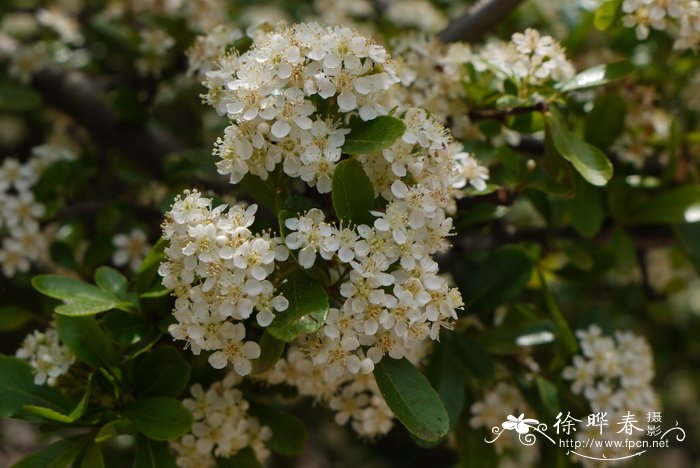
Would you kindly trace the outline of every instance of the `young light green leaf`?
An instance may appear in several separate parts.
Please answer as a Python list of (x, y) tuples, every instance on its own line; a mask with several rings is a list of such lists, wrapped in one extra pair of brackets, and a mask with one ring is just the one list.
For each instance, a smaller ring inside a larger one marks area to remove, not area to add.
[(92, 317), (71, 317), (59, 315), (56, 318), (56, 328), (61, 339), (68, 348), (75, 354), (77, 358), (97, 368), (118, 369), (120, 362), (120, 358), (106, 334)]
[(321, 327), (325, 322), (325, 318), (329, 308), (328, 296), (323, 286), (309, 277), (303, 272), (299, 270), (291, 274), (280, 287), (280, 292), (289, 302), (289, 306), (285, 311), (277, 313), (272, 323), (268, 326), (267, 331), (274, 337), (280, 340), (290, 342), (301, 333), (311, 333)]
[(266, 446), (274, 452), (287, 456), (294, 456), (300, 454), (305, 445), (307, 434), (306, 428), (303, 422), (290, 414), (271, 406), (255, 404), (252, 404), (250, 408), (251, 414), (257, 417), (262, 425), (269, 426), (272, 432), (272, 437), (266, 441)]
[(0, 412), (0, 418), (7, 418), (17, 415), (27, 405), (47, 408), (57, 413), (62, 414), (68, 413), (74, 405), (70, 399), (58, 390), (47, 386), (39, 386), (34, 384), (34, 375), (31, 367), (27, 362), (19, 359), (0, 355)]
[(178, 399), (166, 397), (151, 397), (133, 401), (123, 409), (123, 414), (133, 425), (135, 429), (147, 437), (158, 441), (171, 440), (186, 434), (190, 430), (193, 420), (192, 415), (182, 404)]
[(398, 360), (387, 356), (375, 366), (374, 373), (378, 386), (386, 402), (397, 418), (409, 431), (421, 439), (431, 441), (437, 440), (448, 433), (450, 420), (445, 408), (438, 394), (431, 386), (425, 376), (421, 373), (405, 358)]
[(100, 428), (94, 438), (94, 442), (101, 443), (117, 435), (121, 434), (125, 434), (129, 433), (133, 431), (133, 426), (128, 420), (124, 419), (120, 419), (111, 421)]
[(622, 12), (621, 8), (622, 0), (605, 0), (598, 8), (595, 13), (594, 22), (594, 26), (599, 30), (603, 31), (607, 30), (622, 16)]
[(630, 74), (635, 71), (634, 65), (626, 60), (609, 64), (595, 66), (579, 73), (569, 80), (556, 87), (562, 92), (568, 92), (581, 89), (598, 86), (620, 79)]
[(368, 153), (384, 149), (392, 145), (396, 139), (402, 136), (405, 131), (406, 127), (403, 121), (395, 117), (387, 116), (381, 116), (369, 121), (363, 121), (358, 118), (352, 119), (350, 124), (351, 132), (345, 138), (345, 142), (342, 148), (343, 153), (354, 155)]
[(551, 134), (553, 143), (557, 151), (561, 154), (563, 158), (570, 162), (586, 181), (597, 186), (605, 186), (612, 176), (613, 172), (613, 167), (606, 155), (598, 149), (582, 140), (565, 127), (562, 116), (553, 108), (547, 117), (547, 130)]
[(374, 206), (375, 197), (372, 183), (359, 162), (352, 157), (343, 161), (336, 166), (332, 182), (332, 201), (337, 218), (346, 224), (366, 224), (371, 225), (373, 217), (369, 212)]
[(83, 416), (87, 408), (91, 392), (93, 375), (91, 373), (86, 384), (86, 389), (80, 401), (70, 413), (66, 414), (47, 407), (35, 405), (24, 405), (23, 409), (28, 412), (49, 420), (67, 424), (73, 423), (74, 422)]
[(28, 310), (13, 306), (4, 306), (0, 308), (0, 332), (8, 332), (20, 329), (34, 319), (34, 315)]
[(140, 396), (165, 396), (176, 397), (186, 388), (190, 375), (190, 367), (188, 363), (173, 346), (161, 346), (146, 354), (138, 360), (134, 368), (133, 377), (134, 393)]

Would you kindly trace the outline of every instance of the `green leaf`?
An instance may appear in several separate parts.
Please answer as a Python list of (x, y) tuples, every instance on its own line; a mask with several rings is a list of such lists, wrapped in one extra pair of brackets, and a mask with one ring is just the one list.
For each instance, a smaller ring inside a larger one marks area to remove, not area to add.
[(640, 203), (623, 213), (622, 221), (626, 224), (673, 224), (694, 221), (696, 216), (700, 213), (700, 185), (685, 185), (656, 194), (648, 200)]
[[(506, 246), (491, 253), (477, 266), (469, 271), (466, 277), (462, 279), (457, 275), (455, 275), (466, 303), (466, 310), (475, 312), (490, 310), (517, 297), (530, 279), (533, 263), (531, 259), (522, 249), (512, 246)], [(462, 269), (463, 263), (457, 262), (456, 267)]]
[(176, 468), (176, 463), (170, 451), (167, 443), (158, 441), (151, 440), (139, 434), (136, 438), (136, 448), (134, 468)]
[(251, 414), (257, 417), (262, 425), (269, 426), (272, 432), (272, 437), (266, 441), (266, 446), (271, 450), (282, 455), (289, 456), (295, 456), (302, 452), (306, 442), (307, 432), (304, 423), (299, 419), (290, 414), (271, 406), (252, 404), (250, 408)]
[(248, 446), (236, 452), (233, 456), (225, 458), (216, 458), (216, 464), (218, 468), (262, 468), (263, 465), (259, 462), (254, 452), (251, 447)]
[(600, 190), (586, 183), (578, 176), (576, 179), (576, 195), (566, 202), (569, 211), (571, 224), (576, 231), (584, 237), (592, 237), (600, 231), (605, 217), (605, 210), (602, 199), (599, 192)]
[(613, 167), (605, 154), (595, 147), (587, 143), (579, 138), (565, 127), (562, 117), (556, 109), (552, 109), (550, 113), (547, 117), (548, 129), (551, 134), (554, 146), (564, 159), (570, 162), (573, 166), (582, 176), (585, 180), (594, 185), (601, 186), (606, 185), (612, 176), (613, 172)]
[(143, 293), (152, 289), (155, 281), (161, 279), (157, 274), (158, 267), (166, 259), (164, 250), (168, 245), (169, 243), (167, 239), (161, 237), (152, 248), (144, 259), (136, 273), (134, 281), (138, 293)]
[(105, 331), (116, 344), (123, 346), (127, 346), (136, 343), (148, 335), (151, 328), (149, 324), (142, 315), (123, 312), (117, 310), (106, 313), (102, 321)]
[(113, 294), (97, 287), (72, 278), (58, 275), (39, 275), (32, 278), (32, 285), (41, 293), (50, 297), (63, 300), (66, 304), (57, 306), (56, 312), (63, 315), (78, 316), (92, 315), (112, 309), (128, 309), (131, 304), (120, 299)]
[(406, 127), (403, 121), (397, 118), (389, 116), (381, 116), (369, 121), (363, 121), (358, 118), (352, 119), (350, 124), (351, 132), (345, 138), (345, 142), (342, 148), (343, 153), (355, 155), (374, 152), (387, 148), (393, 144), (396, 139), (402, 136), (405, 131)]
[(281, 284), (280, 292), (289, 302), (289, 306), (285, 311), (277, 313), (272, 323), (268, 326), (267, 331), (274, 337), (280, 340), (290, 342), (301, 333), (312, 333), (321, 327), (325, 322), (325, 318), (329, 308), (328, 296), (323, 286), (309, 277), (303, 271), (297, 270)]
[(599, 30), (604, 31), (608, 29), (621, 18), (622, 14), (621, 5), (623, 0), (607, 0), (601, 4), (595, 13), (594, 22), (594, 26)]
[(586, 114), (585, 121), (585, 140), (599, 148), (607, 148), (613, 144), (624, 128), (626, 105), (625, 100), (617, 93), (610, 92), (599, 95), (594, 102), (592, 110)]
[(352, 157), (343, 161), (336, 166), (332, 182), (332, 201), (337, 218), (343, 221), (345, 225), (352, 224), (358, 225), (363, 224), (371, 225), (373, 219), (369, 211), (373, 209), (375, 199), (373, 186), (369, 178), (364, 171), (361, 164)]
[(133, 375), (134, 393), (139, 396), (164, 396), (177, 397), (188, 385), (190, 374), (190, 367), (188, 363), (173, 346), (161, 346), (144, 355), (135, 365)]
[(36, 405), (23, 405), (23, 409), (28, 412), (52, 421), (68, 424), (72, 423), (81, 418), (84, 414), (87, 408), (91, 392), (93, 375), (91, 373), (87, 382), (86, 389), (80, 401), (68, 415), (50, 408)]
[(39, 451), (28, 456), (12, 466), (14, 468), (70, 468), (85, 448), (92, 440), (91, 436), (87, 435), (79, 435), (60, 440)]
[(38, 108), (41, 103), (41, 96), (31, 89), (24, 86), (20, 86), (8, 83), (0, 83), (0, 111), (7, 111), (12, 112), (33, 110)]
[(493, 377), (495, 373), (495, 363), (483, 346), (478, 342), (467, 336), (462, 333), (454, 333), (453, 337), (456, 360), (467, 372), (481, 379), (489, 379)]
[(535, 378), (535, 384), (538, 396), (544, 411), (544, 415), (549, 419), (555, 419), (560, 410), (560, 405), (557, 386), (552, 382), (541, 376), (537, 375)]
[(118, 369), (120, 362), (120, 358), (106, 334), (92, 317), (71, 317), (59, 315), (56, 318), (56, 328), (61, 339), (68, 348), (75, 354), (77, 358), (97, 368), (109, 368)]
[(105, 468), (104, 459), (100, 448), (94, 441), (89, 444), (81, 461), (80, 468)]
[(541, 286), (544, 305), (546, 311), (548, 312), (554, 323), (556, 332), (556, 338), (559, 344), (560, 352), (560, 360), (564, 360), (569, 356), (578, 353), (578, 344), (574, 335), (562, 314), (549, 288), (541, 271), (538, 269), (538, 275)]
[(454, 428), (459, 420), (460, 415), (464, 407), (466, 394), (465, 393), (465, 379), (463, 373), (455, 371), (456, 363), (453, 342), (453, 337), (451, 333), (447, 333), (441, 337), (441, 341), (436, 347), (432, 355), (426, 370), (426, 376), (431, 384), (436, 390), (444, 405), (450, 421), (450, 428)]
[(277, 339), (266, 330), (263, 334), (259, 342), (261, 353), (259, 357), (252, 361), (252, 374), (260, 374), (274, 367), (274, 366), (281, 357), (285, 348), (285, 342)]
[(56, 389), (45, 386), (34, 385), (34, 374), (30, 365), (25, 361), (15, 358), (0, 355), (0, 417), (5, 418), (15, 416), (22, 411), (23, 406), (30, 405), (47, 408), (59, 413), (66, 413), (71, 410), (74, 404), (69, 398)]
[(557, 88), (562, 92), (568, 92), (581, 89), (603, 85), (622, 78), (630, 74), (635, 71), (635, 66), (631, 63), (627, 61), (622, 61), (613, 63), (595, 66), (579, 73), (569, 80), (560, 84)]
[(18, 330), (33, 320), (33, 314), (27, 310), (13, 306), (4, 306), (0, 308), (0, 332), (8, 332)]
[(122, 434), (126, 434), (131, 432), (133, 428), (131, 424), (128, 420), (120, 419), (111, 421), (100, 428), (94, 438), (94, 442), (101, 443), (117, 435)]
[(159, 441), (170, 440), (180, 437), (189, 431), (193, 421), (192, 415), (182, 404), (179, 400), (167, 397), (151, 397), (136, 400), (124, 407), (123, 414), (133, 425), (136, 430), (151, 439)]
[(374, 373), (379, 389), (389, 407), (403, 425), (412, 433), (421, 439), (431, 441), (437, 440), (446, 435), (449, 430), (450, 421), (445, 408), (438, 394), (431, 386), (425, 376), (421, 373), (405, 357), (399, 360), (393, 359), (387, 356), (375, 366)]
[(127, 278), (115, 269), (105, 266), (100, 266), (95, 272), (95, 283), (103, 290), (118, 297), (123, 298), (127, 292), (128, 282)]

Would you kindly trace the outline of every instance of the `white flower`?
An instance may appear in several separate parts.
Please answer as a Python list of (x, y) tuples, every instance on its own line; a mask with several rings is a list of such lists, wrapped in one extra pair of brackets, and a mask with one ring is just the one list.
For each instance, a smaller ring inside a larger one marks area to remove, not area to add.
[(477, 190), (482, 191), (486, 188), (486, 182), (489, 178), (489, 172), (487, 168), (479, 163), (471, 154), (461, 152), (455, 155), (454, 158), (459, 167), (459, 174), (452, 186), (457, 189), (464, 188), (468, 183)]
[(123, 266), (128, 264), (133, 271), (137, 270), (143, 260), (150, 250), (151, 246), (147, 241), (146, 235), (142, 230), (134, 229), (128, 234), (118, 234), (114, 236), (113, 243), (116, 248), (112, 258), (113, 263), (117, 266)]
[(67, 373), (70, 367), (75, 360), (75, 357), (67, 347), (61, 343), (59, 336), (55, 329), (50, 328), (42, 332), (36, 330), (25, 338), (21, 346), (16, 353), (16, 357), (29, 361), (35, 373), (34, 382), (37, 385), (42, 385), (46, 383), (51, 386), (55, 385), (57, 378)]

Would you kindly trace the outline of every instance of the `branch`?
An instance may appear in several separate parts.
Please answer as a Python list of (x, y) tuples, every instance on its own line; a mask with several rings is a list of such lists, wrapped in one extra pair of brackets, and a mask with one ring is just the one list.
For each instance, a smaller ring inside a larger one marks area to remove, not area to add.
[(508, 117), (520, 114), (536, 111), (545, 112), (548, 107), (548, 102), (541, 102), (527, 106), (517, 107), (507, 109), (474, 109), (468, 112), (468, 116), (473, 120), (478, 120), (491, 119), (503, 121)]
[(462, 41), (471, 43), (479, 40), (482, 36), (496, 25), (521, 3), (524, 0), (480, 0), (471, 7), (461, 16), (452, 21), (445, 29), (438, 34), (438, 39), (444, 43)]
[(97, 144), (120, 150), (126, 158), (153, 176), (159, 176), (162, 172), (162, 160), (169, 154), (183, 151), (184, 146), (165, 130), (156, 126), (138, 126), (121, 121), (114, 111), (107, 103), (107, 97), (89, 77), (77, 71), (67, 71), (57, 66), (49, 65), (34, 75), (31, 85), (41, 93), (46, 102), (65, 113), (86, 129)]

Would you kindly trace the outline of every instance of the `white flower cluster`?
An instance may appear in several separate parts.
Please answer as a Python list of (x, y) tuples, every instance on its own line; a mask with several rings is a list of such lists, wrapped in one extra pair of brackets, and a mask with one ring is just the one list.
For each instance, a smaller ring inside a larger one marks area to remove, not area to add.
[(499, 77), (513, 80), (520, 90), (530, 87), (546, 85), (552, 81), (563, 81), (573, 76), (575, 71), (571, 62), (567, 59), (564, 47), (551, 36), (542, 36), (536, 29), (528, 28), (522, 33), (513, 34), (510, 42), (493, 41), (488, 43), (475, 58), (474, 65), (477, 70), (481, 72), (491, 70)]
[(176, 297), (174, 313), (177, 322), (168, 328), (174, 339), (186, 340), (195, 355), (203, 351), (214, 351), (209, 358), (210, 365), (219, 369), (231, 362), (239, 375), (248, 375), (251, 370), (250, 360), (260, 356), (260, 347), (255, 341), (244, 341), (246, 330), (243, 321), (256, 311), (257, 324), (265, 328), (274, 318), (274, 311), (284, 311), (289, 303), (283, 296), (276, 294), (274, 286), (267, 278), (275, 268), (275, 261), (286, 260), (288, 252), (279, 239), (266, 234), (253, 234), (249, 229), (254, 222), (257, 205), (246, 207), (241, 205), (212, 207), (212, 199), (205, 198), (197, 191), (188, 191), (176, 198), (163, 224), (163, 236), (171, 242), (165, 250), (167, 261), (161, 264), (158, 270), (166, 287), (173, 290)]
[[(572, 366), (565, 368), (562, 375), (566, 379), (572, 381), (571, 389), (574, 394), (582, 394), (588, 401), (593, 413), (606, 412), (607, 423), (616, 430), (606, 431), (606, 437), (639, 438), (645, 435), (646, 431), (635, 431), (631, 434), (619, 431), (616, 425), (629, 411), (638, 418), (646, 416), (648, 412), (658, 411), (659, 405), (658, 398), (651, 384), (654, 374), (653, 353), (647, 341), (634, 333), (617, 331), (614, 336), (605, 336), (598, 325), (591, 325), (588, 329), (575, 331), (583, 354), (574, 356)], [(581, 424), (581, 430), (577, 431), (577, 438), (584, 440), (590, 436), (599, 437), (600, 427), (588, 426), (585, 418)], [(601, 456), (603, 448), (590, 448), (590, 455)], [(638, 420), (638, 426), (647, 422)], [(611, 457), (611, 453), (606, 449), (606, 455)]]
[(224, 24), (219, 24), (211, 30), (208, 34), (197, 36), (191, 47), (187, 50), (188, 64), (188, 75), (197, 75), (202, 77), (214, 67), (214, 63), (221, 57), (224, 56), (228, 48), (237, 40), (242, 38), (243, 34), (241, 30)]
[(634, 28), (636, 36), (641, 41), (648, 37), (651, 29), (660, 30), (671, 30), (676, 39), (673, 48), (680, 49), (697, 48), (700, 44), (700, 2), (696, 0), (623, 0), (622, 5), (622, 10), (624, 14), (622, 21), (625, 27)]
[(225, 458), (231, 457), (244, 448), (249, 447), (253, 450), (258, 460), (262, 462), (270, 455), (265, 443), (272, 435), (269, 427), (261, 425), (258, 419), (248, 413), (249, 404), (240, 390), (234, 387), (240, 382), (240, 377), (234, 373), (229, 373), (223, 380), (215, 382), (206, 392), (200, 384), (193, 385), (190, 390), (192, 398), (185, 399), (182, 404), (192, 413), (194, 420), (190, 434), (171, 444), (176, 453), (176, 464), (183, 468), (207, 468), (217, 466), (214, 456)]
[(442, 29), (447, 25), (447, 18), (444, 13), (435, 7), (432, 2), (425, 0), (387, 0), (384, 14), (388, 20), (400, 27), (414, 27), (424, 32), (431, 33), (436, 33)]
[(133, 271), (137, 270), (145, 257), (149, 252), (151, 247), (147, 240), (147, 235), (141, 230), (135, 229), (128, 233), (122, 233), (115, 235), (112, 241), (116, 249), (112, 257), (112, 262), (117, 266), (123, 266), (128, 264)]
[(70, 367), (75, 362), (75, 357), (72, 353), (61, 341), (56, 330), (51, 327), (43, 332), (36, 330), (31, 334), (27, 335), (19, 349), (16, 352), (16, 357), (28, 361), (35, 372), (34, 383), (38, 385), (48, 384), (50, 386), (55, 386), (58, 377), (67, 373)]
[(139, 51), (142, 55), (135, 62), (137, 70), (143, 75), (150, 75), (158, 77), (167, 63), (167, 56), (168, 52), (175, 44), (175, 39), (162, 29), (150, 29), (140, 31), (140, 36)]
[(47, 246), (47, 239), (41, 229), (39, 221), (46, 213), (44, 205), (36, 201), (32, 191), (46, 167), (54, 160), (72, 158), (72, 153), (56, 153), (48, 144), (35, 147), (31, 158), (23, 163), (14, 158), (6, 158), (0, 166), (0, 237), (2, 241), (0, 248), (0, 264), (5, 277), (12, 277), (18, 272), (28, 272), (31, 263), (41, 259)]
[[(335, 414), (334, 419), (337, 424), (344, 425), (349, 422), (356, 433), (363, 437), (374, 438), (389, 432), (393, 426), (394, 416), (379, 391), (372, 373), (354, 375), (347, 373), (338, 375), (328, 372), (322, 367), (316, 364), (310, 355), (308, 349), (317, 349), (323, 346), (322, 337), (318, 335), (308, 336), (299, 346), (293, 346), (288, 350), (286, 358), (277, 362), (274, 368), (261, 377), (268, 383), (292, 385), (297, 387), (300, 395), (313, 397), (315, 401), (320, 401), (327, 405)], [(411, 359), (416, 361), (419, 355), (415, 354)], [(425, 349), (411, 351), (424, 353)]]
[(656, 145), (669, 139), (672, 119), (668, 112), (656, 106), (655, 101), (659, 98), (654, 88), (646, 86), (632, 86), (621, 89), (621, 93), (627, 104), (627, 109), (625, 115), (624, 130), (613, 144), (612, 148), (620, 159), (632, 163), (636, 168), (641, 168), (647, 158), (654, 156), (657, 152)]
[[(488, 432), (490, 439), (494, 437), (491, 431), (493, 427), (502, 428), (501, 424), (506, 421), (508, 415), (518, 416), (524, 414), (526, 419), (533, 417), (533, 413), (525, 401), (520, 391), (512, 384), (501, 380), (496, 386), (484, 392), (484, 398), (473, 403), (470, 408), (471, 413), (470, 424), (473, 429), (485, 428)], [(539, 456), (539, 452), (524, 445), (518, 440), (519, 434), (515, 431), (508, 431), (496, 439), (494, 446), (499, 456), (499, 467), (510, 466), (536, 466)]]
[(468, 114), (469, 109), (467, 92), (464, 83), (469, 81), (466, 64), (472, 61), (473, 53), (469, 45), (463, 43), (443, 44), (436, 39), (416, 34), (406, 34), (396, 38), (392, 45), (392, 52), (396, 58), (397, 70), (403, 86), (397, 88), (398, 100), (401, 104), (423, 108), (447, 122), (453, 135), (460, 139), (466, 137), (477, 128), (471, 124)]
[[(207, 101), (221, 113), (226, 113), (232, 121), (223, 138), (218, 139), (214, 153), (221, 159), (217, 164), (219, 173), (229, 175), (231, 183), (238, 183), (246, 174), (251, 173), (265, 180), (280, 162), (285, 175), (300, 178), (323, 193), (330, 192), (330, 182), (348, 131), (339, 115), (355, 111), (366, 121), (387, 114), (392, 107), (390, 93), (384, 92), (398, 80), (384, 48), (344, 27), (323, 28), (315, 24), (301, 24), (262, 35), (244, 55), (223, 57), (207, 75)], [(332, 108), (320, 112), (318, 105), (322, 101)]]

